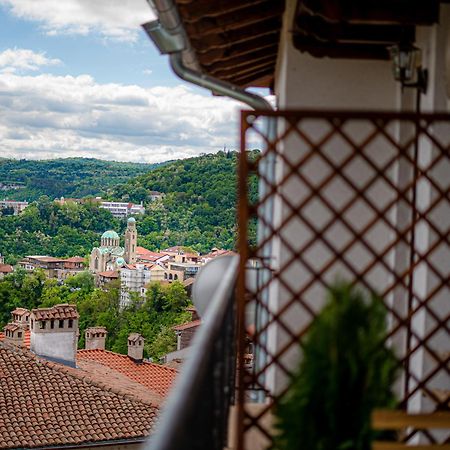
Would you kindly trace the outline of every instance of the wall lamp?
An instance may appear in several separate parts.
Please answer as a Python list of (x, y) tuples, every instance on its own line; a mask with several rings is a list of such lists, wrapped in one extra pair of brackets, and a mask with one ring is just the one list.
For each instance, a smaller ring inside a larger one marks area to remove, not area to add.
[(395, 80), (401, 82), (402, 89), (407, 88), (416, 88), (421, 93), (425, 94), (427, 90), (428, 80), (428, 71), (421, 66), (421, 50), (409, 43), (407, 44), (398, 44), (391, 47), (389, 49), (392, 62), (392, 69)]

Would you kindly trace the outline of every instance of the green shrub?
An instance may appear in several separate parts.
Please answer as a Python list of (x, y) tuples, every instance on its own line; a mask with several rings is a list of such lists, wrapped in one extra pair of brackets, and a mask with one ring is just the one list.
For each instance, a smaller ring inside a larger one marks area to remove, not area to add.
[(303, 349), (303, 356), (298, 372), (294, 375), (289, 390), (276, 409), (276, 421), (277, 433), (275, 448), (279, 450), (370, 450), (373, 436), (370, 425), (370, 418), (373, 408), (392, 408), (396, 402), (391, 389), (396, 376), (397, 361), (391, 350), (384, 345), (386, 334), (386, 312), (382, 301), (374, 295), (366, 296), (359, 290), (346, 283), (339, 283), (329, 291), (327, 304), (313, 322), (304, 342)]

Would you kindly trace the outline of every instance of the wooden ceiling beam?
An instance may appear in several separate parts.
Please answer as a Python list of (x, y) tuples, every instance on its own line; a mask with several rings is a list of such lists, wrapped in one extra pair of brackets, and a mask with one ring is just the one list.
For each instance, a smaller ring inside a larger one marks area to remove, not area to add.
[(248, 64), (237, 67), (226, 67), (217, 69), (213, 71), (207, 71), (214, 76), (220, 78), (230, 75), (238, 77), (237, 76), (261, 69), (269, 66), (273, 68), (275, 64), (275, 60), (271, 54), (270, 57), (265, 58), (261, 58), (257, 61), (251, 60)]
[(189, 35), (191, 43), (197, 53), (202, 53), (210, 51), (212, 49), (220, 49), (229, 48), (230, 46), (252, 41), (263, 37), (270, 36), (278, 42), (279, 28), (279, 20), (273, 18), (259, 23), (255, 26), (244, 29), (230, 31), (226, 33), (221, 33), (214, 35), (210, 35), (207, 40), (199, 36), (197, 37)]
[(214, 69), (215, 65), (223, 65), (223, 63), (231, 65), (239, 64), (242, 61), (249, 61), (259, 57), (259, 55), (263, 56), (269, 54), (277, 54), (278, 48), (278, 44), (273, 42), (269, 42), (264, 45), (260, 44), (256, 47), (257, 51), (247, 48), (241, 49), (241, 46), (232, 46), (227, 53), (219, 50), (220, 54), (209, 53), (204, 55), (198, 55), (198, 58), (201, 65), (209, 70), (210, 68)]
[(183, 22), (188, 23), (195, 22), (207, 17), (217, 17), (227, 13), (237, 12), (249, 6), (256, 7), (271, 0), (217, 0), (213, 1), (209, 0), (199, 0), (188, 3), (184, 3), (177, 0), (176, 2), (183, 17)]
[(298, 0), (296, 16), (302, 15), (319, 16), (329, 22), (344, 22), (358, 24), (431, 25), (435, 23), (439, 20), (439, 0), (363, 0), (350, 0), (338, 2), (327, 0)]
[(306, 35), (314, 38), (319, 41), (330, 42), (355, 43), (377, 43), (389, 45), (399, 42), (413, 42), (415, 38), (415, 27), (410, 26), (388, 25), (355, 25), (343, 23), (335, 24), (328, 23), (319, 17), (305, 16), (301, 16), (296, 19), (295, 23), (294, 34)]
[(351, 59), (364, 59), (387, 60), (390, 58), (386, 45), (370, 44), (359, 44), (329, 43), (321, 42), (312, 38), (298, 35), (294, 35), (293, 40), (294, 46), (301, 51), (305, 51), (316, 57), (348, 58)]
[[(283, 10), (277, 5), (282, 3), (282, 2), (274, 4), (264, 4), (260, 7), (256, 9), (252, 8), (243, 9), (239, 14), (230, 13), (219, 17), (220, 18), (206, 18), (193, 24), (186, 23), (185, 26), (187, 32), (189, 36), (197, 36), (203, 38), (208, 37), (213, 34), (222, 33), (240, 29), (246, 29), (249, 27), (260, 23), (271, 18), (277, 18), (280, 22), (281, 20), (280, 16)], [(281, 28), (279, 24), (278, 29)]]
[(270, 79), (270, 83), (263, 87), (270, 87), (272, 83), (273, 77), (273, 68), (267, 68), (256, 71), (249, 75), (245, 75), (237, 77), (231, 77), (226, 80), (236, 84), (240, 86), (261, 86), (261, 84), (256, 84), (256, 80)]

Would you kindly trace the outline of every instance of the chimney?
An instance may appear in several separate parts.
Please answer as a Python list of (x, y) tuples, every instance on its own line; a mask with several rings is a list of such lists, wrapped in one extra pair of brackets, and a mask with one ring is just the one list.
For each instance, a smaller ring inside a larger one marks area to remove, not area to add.
[(24, 308), (15, 308), (11, 313), (12, 319), (12, 323), (14, 323), (18, 325), (25, 330), (29, 330), (29, 322), (30, 312), (28, 309)]
[(128, 338), (128, 356), (136, 362), (142, 362), (143, 358), (144, 342), (145, 340), (141, 334), (137, 333), (131, 333)]
[(78, 336), (78, 323), (79, 315), (75, 305), (64, 304), (60, 304), (49, 308), (40, 308), (32, 310), (30, 316), (30, 336), (31, 340), (30, 344), (30, 348), (32, 352), (47, 359), (73, 367), (75, 367)]
[(96, 349), (105, 350), (105, 343), (106, 339), (107, 331), (105, 327), (88, 327), (85, 332), (85, 349), (89, 350)]
[(4, 341), (7, 343), (12, 344), (17, 346), (21, 346), (23, 342), (25, 331), (18, 324), (12, 323), (8, 323), (4, 328)]

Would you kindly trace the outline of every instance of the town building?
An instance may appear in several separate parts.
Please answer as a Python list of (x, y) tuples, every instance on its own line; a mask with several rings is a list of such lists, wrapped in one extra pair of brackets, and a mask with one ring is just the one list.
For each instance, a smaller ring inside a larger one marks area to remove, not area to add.
[(142, 203), (140, 204), (135, 204), (127, 202), (114, 202), (100, 201), (99, 207), (110, 211), (112, 215), (116, 218), (123, 219), (131, 215), (141, 215), (145, 214), (145, 208)]
[(27, 201), (21, 201), (7, 200), (3, 199), (5, 200), (0, 200), (0, 209), (11, 209), (14, 211), (14, 215), (18, 215), (24, 211), (25, 209), (29, 204)]
[(76, 256), (69, 258), (61, 258), (43, 255), (29, 255), (18, 262), (18, 266), (30, 272), (36, 269), (42, 269), (48, 278), (54, 278), (59, 280), (63, 280), (70, 276), (75, 275), (85, 270), (84, 263), (84, 258)]
[(13, 272), (13, 268), (12, 266), (8, 264), (0, 263), (0, 280), (4, 278), (4, 276), (9, 274)]
[(156, 191), (149, 191), (148, 196), (149, 200), (152, 201), (156, 201), (162, 199), (165, 195), (166, 194)]

